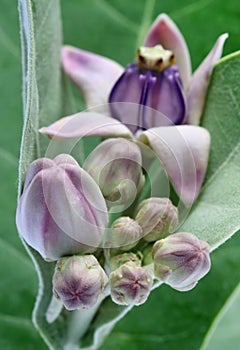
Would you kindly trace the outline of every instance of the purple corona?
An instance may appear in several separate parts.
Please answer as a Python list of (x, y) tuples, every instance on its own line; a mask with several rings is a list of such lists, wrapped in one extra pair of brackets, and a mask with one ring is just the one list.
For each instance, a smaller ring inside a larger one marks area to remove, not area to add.
[(178, 66), (174, 65), (175, 59), (171, 51), (165, 50), (159, 45), (152, 48), (141, 47), (138, 51), (137, 57), (138, 57), (137, 63), (128, 65), (123, 73), (113, 87), (109, 97), (110, 106), (112, 117), (118, 119), (129, 127), (133, 133), (139, 130), (145, 130), (153, 127), (173, 125), (178, 125), (183, 123), (186, 115), (186, 106), (182, 83), (179, 71)]

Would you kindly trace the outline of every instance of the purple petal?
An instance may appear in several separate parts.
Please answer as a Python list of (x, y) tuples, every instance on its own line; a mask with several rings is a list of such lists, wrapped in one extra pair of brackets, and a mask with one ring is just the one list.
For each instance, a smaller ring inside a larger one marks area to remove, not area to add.
[(136, 64), (134, 64), (127, 66), (125, 71), (117, 81), (112, 90), (109, 97), (110, 108), (112, 117), (117, 119), (126, 125), (134, 134), (139, 128), (143, 128), (141, 117), (139, 121), (140, 108), (138, 104), (141, 104), (142, 97), (144, 90), (145, 80), (145, 76), (141, 73)]
[(110, 136), (132, 138), (132, 135), (129, 129), (118, 121), (109, 117), (107, 117), (99, 113), (81, 112), (71, 116), (65, 117), (61, 119), (47, 127), (44, 127), (39, 130), (41, 133), (58, 139), (75, 138), (87, 136)]
[(183, 126), (176, 126), (162, 127), (150, 129), (139, 136), (139, 140), (150, 146), (159, 158), (161, 161), (175, 189), (182, 201), (188, 204), (192, 204), (198, 195), (204, 178), (208, 162), (208, 158), (210, 143), (210, 136), (207, 130), (203, 128), (195, 126), (181, 125)]
[(116, 83), (113, 88), (109, 98), (110, 106), (112, 117), (120, 120), (134, 132), (140, 129), (146, 129), (158, 126), (177, 124), (182, 124), (184, 120), (186, 109), (182, 88), (182, 84), (177, 66), (172, 66), (160, 72), (148, 70), (140, 70), (135, 63), (127, 67), (125, 71)]
[(224, 42), (228, 38), (228, 34), (222, 34), (218, 39), (213, 48), (198, 68), (194, 73), (192, 79), (187, 96), (188, 112), (188, 124), (198, 125), (203, 111), (205, 100), (206, 95), (211, 75), (214, 66), (217, 61), (221, 58)]
[(117, 63), (107, 58), (82, 50), (69, 46), (64, 46), (62, 50), (62, 63), (65, 72), (80, 89), (83, 92), (87, 107), (93, 107), (102, 104), (106, 104), (109, 94), (114, 83), (123, 72), (123, 68)]
[(179, 73), (177, 66), (171, 66), (160, 73), (156, 78), (156, 82), (149, 89), (147, 104), (148, 106), (157, 111), (158, 111), (168, 118), (168, 122), (166, 122), (166, 117), (164, 121), (158, 120), (158, 113), (152, 116), (151, 121), (151, 127), (165, 126), (174, 124), (177, 125), (182, 124), (184, 120), (186, 112), (186, 108), (185, 99), (183, 93), (182, 85)]
[(175, 23), (165, 14), (160, 14), (152, 25), (147, 35), (144, 45), (151, 47), (160, 44), (166, 49), (170, 50), (174, 53), (180, 72), (183, 83), (184, 89), (186, 89), (190, 81), (191, 73), (191, 63), (188, 49), (184, 38)]

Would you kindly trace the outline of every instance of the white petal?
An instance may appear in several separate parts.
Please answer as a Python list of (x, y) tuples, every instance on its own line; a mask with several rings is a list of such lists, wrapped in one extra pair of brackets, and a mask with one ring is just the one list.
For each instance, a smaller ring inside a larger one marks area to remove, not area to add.
[(149, 145), (160, 159), (176, 191), (183, 202), (187, 204), (192, 204), (198, 195), (204, 178), (208, 162), (208, 158), (210, 143), (210, 135), (206, 129), (195, 126), (184, 125), (180, 126), (174, 126), (153, 128), (144, 132), (139, 136), (139, 140)]
[(105, 105), (108, 101), (108, 97), (114, 84), (123, 72), (123, 68), (116, 62), (105, 57), (69, 46), (64, 46), (62, 50), (62, 62), (64, 70), (71, 79), (80, 89), (83, 92), (87, 107), (94, 107), (103, 104)]
[(132, 138), (132, 134), (128, 128), (123, 124), (121, 124), (118, 120), (111, 118), (99, 113), (81, 112), (61, 119), (47, 127), (44, 127), (39, 130), (41, 133), (57, 139), (62, 139), (75, 138), (87, 136), (110, 136)]
[(213, 68), (215, 64), (221, 57), (224, 43), (228, 36), (228, 34), (222, 34), (218, 39), (213, 48), (198, 68), (194, 73), (192, 79), (187, 95), (188, 114), (188, 118), (187, 123), (195, 125), (199, 125), (200, 120), (203, 110), (205, 102), (205, 99), (210, 79)]
[(166, 49), (170, 50), (174, 53), (178, 67), (179, 67), (180, 73), (183, 83), (184, 88), (186, 89), (190, 81), (191, 73), (191, 63), (188, 48), (186, 44), (185, 40), (180, 31), (174, 22), (165, 14), (160, 14), (154, 22), (151, 27), (147, 35), (144, 45), (152, 47), (158, 44), (162, 45)]

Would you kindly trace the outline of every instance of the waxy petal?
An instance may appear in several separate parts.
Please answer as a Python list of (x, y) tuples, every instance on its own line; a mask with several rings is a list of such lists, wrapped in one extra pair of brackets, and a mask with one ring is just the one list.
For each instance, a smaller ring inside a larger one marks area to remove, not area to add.
[(152, 127), (165, 126), (175, 124), (183, 124), (186, 113), (185, 97), (183, 93), (182, 83), (179, 73), (178, 67), (174, 65), (165, 69), (161, 72), (149, 71), (145, 71), (138, 68), (136, 64), (132, 64), (127, 67), (125, 71), (114, 86), (109, 97), (110, 107), (112, 117), (118, 119), (128, 126), (133, 133), (140, 129), (146, 130)]
[(191, 233), (187, 232), (178, 232), (156, 242), (153, 247), (153, 255), (155, 276), (177, 290), (184, 291), (192, 289), (201, 278), (209, 272), (211, 265), (209, 253), (210, 249), (209, 245), (205, 242), (199, 239)]
[(192, 79), (187, 95), (188, 114), (188, 118), (187, 123), (194, 125), (199, 125), (200, 120), (203, 110), (207, 91), (212, 71), (215, 64), (221, 57), (223, 48), (225, 41), (228, 38), (228, 34), (222, 34), (218, 39), (215, 44), (213, 48), (198, 68), (194, 73)]
[(150, 129), (139, 136), (139, 140), (150, 146), (159, 158), (161, 161), (175, 189), (182, 201), (188, 204), (192, 204), (196, 198), (200, 190), (205, 174), (208, 162), (208, 158), (210, 143), (210, 136), (207, 130), (203, 128), (195, 126), (182, 125), (180, 126), (175, 126), (155, 128)]
[(82, 91), (88, 108), (107, 103), (108, 97), (113, 85), (122, 73), (124, 69), (119, 64), (107, 58), (82, 50), (69, 46), (64, 46), (62, 50), (62, 64), (65, 72), (80, 89)]
[(182, 35), (175, 23), (165, 14), (160, 14), (157, 18), (152, 25), (147, 35), (144, 45), (150, 47), (160, 44), (166, 49), (170, 50), (174, 53), (176, 60), (177, 64), (179, 68), (184, 88), (186, 89), (190, 81), (191, 73), (191, 63), (188, 49), (185, 40)]
[(132, 138), (132, 134), (128, 128), (117, 120), (111, 118), (99, 113), (84, 112), (80, 112), (71, 116), (65, 117), (61, 119), (47, 127), (44, 127), (39, 130), (41, 133), (58, 139), (77, 138), (87, 136), (110, 136)]
[(155, 113), (151, 112), (149, 116), (147, 116), (151, 121), (151, 125), (148, 127), (154, 127), (171, 125), (173, 124), (178, 125), (183, 123), (185, 119), (186, 113), (186, 108), (185, 97), (183, 93), (182, 83), (180, 78), (178, 69), (176, 66), (172, 66), (172, 67), (165, 69), (157, 80), (155, 84), (153, 84), (152, 90), (149, 94), (147, 105), (153, 109), (153, 110), (158, 111), (165, 116), (164, 120), (160, 120), (163, 118), (159, 118), (159, 113)]
[(93, 307), (104, 294), (104, 289), (108, 281), (108, 278), (105, 272), (94, 255), (86, 255), (84, 256), (73, 256), (61, 258), (56, 265), (53, 277), (53, 290), (55, 295), (62, 300), (63, 303), (67, 310), (83, 309), (85, 310)]
[(65, 154), (61, 154), (51, 160), (47, 158), (41, 158), (34, 161), (30, 166), (27, 173), (23, 192), (19, 200), (17, 211), (16, 220), (17, 226), (20, 234), (26, 241), (31, 246), (35, 249), (46, 259), (56, 260), (63, 256), (78, 253), (87, 253), (95, 251), (102, 242), (103, 236), (108, 220), (108, 214), (105, 201), (99, 188), (90, 175), (80, 167), (76, 161), (69, 155)]

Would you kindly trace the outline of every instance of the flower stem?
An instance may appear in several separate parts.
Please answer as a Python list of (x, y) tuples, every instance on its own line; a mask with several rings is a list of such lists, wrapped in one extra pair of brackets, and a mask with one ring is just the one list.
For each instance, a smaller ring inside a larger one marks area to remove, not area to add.
[(64, 350), (74, 350), (79, 349), (79, 342), (84, 335), (87, 331), (100, 305), (107, 295), (105, 293), (104, 297), (100, 298), (99, 300), (92, 308), (84, 310), (79, 310), (71, 312), (68, 324), (67, 338), (65, 343)]

